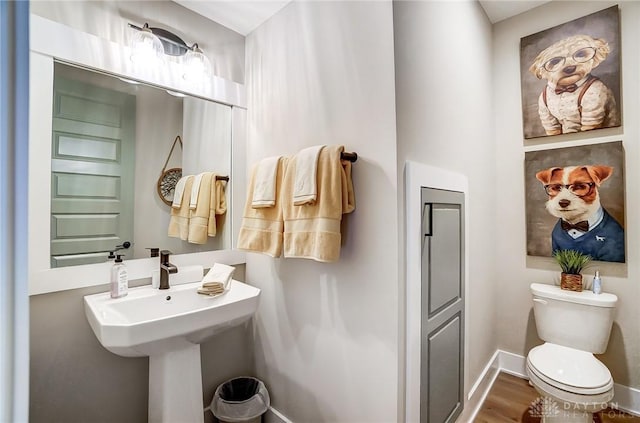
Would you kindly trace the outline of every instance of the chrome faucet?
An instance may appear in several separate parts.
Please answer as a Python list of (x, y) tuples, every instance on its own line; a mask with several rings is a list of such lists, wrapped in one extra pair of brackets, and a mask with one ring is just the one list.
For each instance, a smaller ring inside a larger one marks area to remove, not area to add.
[(169, 275), (172, 274), (178, 273), (178, 268), (174, 265), (169, 262), (169, 255), (172, 254), (171, 251), (165, 250), (160, 251), (160, 282), (159, 289), (169, 289)]

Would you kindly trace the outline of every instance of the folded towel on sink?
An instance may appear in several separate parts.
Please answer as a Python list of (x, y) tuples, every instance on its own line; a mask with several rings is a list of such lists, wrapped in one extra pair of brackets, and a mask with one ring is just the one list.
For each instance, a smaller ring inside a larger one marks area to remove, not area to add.
[(202, 284), (203, 288), (221, 288), (224, 290), (229, 290), (230, 284), (233, 274), (235, 271), (235, 267), (222, 264), (216, 262), (207, 273), (202, 280)]

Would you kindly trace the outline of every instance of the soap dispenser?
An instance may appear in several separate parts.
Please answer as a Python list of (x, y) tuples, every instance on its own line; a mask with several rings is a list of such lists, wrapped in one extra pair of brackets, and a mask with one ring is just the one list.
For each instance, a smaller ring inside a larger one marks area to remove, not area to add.
[(123, 264), (122, 255), (116, 255), (115, 263), (111, 270), (110, 291), (111, 298), (120, 298), (126, 296), (128, 293), (128, 278), (127, 269), (125, 265)]
[(595, 273), (592, 284), (592, 290), (594, 294), (601, 294), (602, 290), (602, 288), (600, 274), (599, 270), (596, 270)]

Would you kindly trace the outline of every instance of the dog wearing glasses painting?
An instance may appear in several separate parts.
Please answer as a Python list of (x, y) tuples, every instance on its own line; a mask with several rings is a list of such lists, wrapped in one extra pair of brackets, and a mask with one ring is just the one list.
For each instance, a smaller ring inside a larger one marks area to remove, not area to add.
[(592, 70), (606, 59), (610, 51), (609, 45), (605, 40), (587, 35), (574, 35), (556, 42), (539, 53), (529, 69), (538, 79), (546, 79), (547, 83), (538, 99), (538, 111), (541, 122), (547, 135), (555, 135), (589, 130), (620, 125), (620, 118), (613, 92), (599, 78), (591, 74)]
[(624, 231), (620, 224), (601, 206), (599, 191), (600, 187), (612, 174), (614, 169), (610, 166), (598, 165), (580, 165), (582, 166), (554, 167), (537, 172), (536, 177), (543, 185), (548, 197), (546, 208), (549, 213), (559, 219), (552, 231), (552, 251), (567, 249), (577, 250), (589, 255), (595, 260), (615, 262), (625, 262)]

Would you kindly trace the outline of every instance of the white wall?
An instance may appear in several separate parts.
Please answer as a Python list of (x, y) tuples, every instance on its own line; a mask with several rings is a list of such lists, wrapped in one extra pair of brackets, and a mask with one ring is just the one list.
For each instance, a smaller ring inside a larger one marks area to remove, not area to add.
[(257, 376), (265, 381), (275, 407), (294, 421), (392, 422), (397, 420), (398, 301), (397, 192), (392, 5), (386, 2), (293, 2), (247, 37), (248, 145), (248, 164), (275, 154), (291, 155), (305, 147), (317, 144), (343, 144), (360, 155), (353, 169), (357, 208), (354, 213), (347, 216), (341, 258), (337, 263), (325, 264), (299, 259), (275, 259), (256, 254), (247, 255), (247, 280), (262, 289), (260, 306), (255, 319), (255, 332)]
[(394, 15), (398, 166), (401, 177), (405, 159), (415, 161), (461, 173), (467, 176), (469, 183), (469, 194), (466, 212), (469, 218), (469, 237), (466, 241), (469, 252), (469, 265), (466, 324), (465, 393), (470, 389), (495, 350), (498, 336), (494, 329), (494, 310), (499, 303), (495, 301), (494, 290), (496, 271), (493, 244), (497, 229), (496, 220), (502, 212), (494, 206), (496, 199), (496, 147), (493, 141), (493, 115), (491, 110), (493, 97), (491, 63), (492, 52), (491, 25), (477, 2), (417, 1), (394, 1)]
[[(499, 194), (495, 199), (495, 209), (500, 211), (502, 224), (493, 238), (492, 246), (499, 265), (497, 276), (497, 295), (508, 300), (502, 301), (497, 309), (496, 329), (499, 336), (498, 347), (524, 356), (538, 342), (531, 307), (529, 284), (533, 282), (551, 283), (558, 278), (559, 269), (548, 259), (526, 259), (524, 176), (524, 154), (521, 109), (519, 63), (519, 42), (522, 37), (603, 9), (617, 3), (607, 2), (576, 1), (572, 2), (552, 2), (521, 15), (494, 25), (494, 102), (496, 157), (500, 169), (495, 182), (500, 186)], [(553, 137), (565, 146), (580, 145), (584, 142), (601, 142), (622, 140), (625, 151), (627, 265), (609, 263), (599, 265), (603, 279), (604, 290), (619, 295), (619, 303), (608, 351), (602, 358), (611, 371), (615, 383), (640, 388), (640, 312), (637, 304), (640, 292), (640, 241), (640, 228), (637, 217), (640, 210), (640, 149), (638, 142), (640, 135), (640, 87), (638, 77), (640, 70), (639, 42), (640, 36), (640, 2), (623, 1), (619, 3), (621, 18), (622, 55), (622, 98), (623, 128), (599, 130), (581, 134)], [(548, 139), (542, 139), (534, 143), (554, 143)]]

